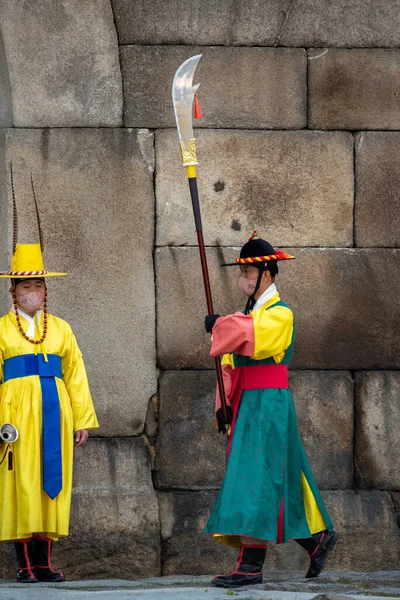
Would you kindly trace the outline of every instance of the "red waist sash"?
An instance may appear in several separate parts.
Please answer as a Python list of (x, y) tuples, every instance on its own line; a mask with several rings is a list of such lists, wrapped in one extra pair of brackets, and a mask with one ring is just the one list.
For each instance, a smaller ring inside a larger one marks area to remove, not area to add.
[(232, 371), (232, 385), (230, 397), (230, 401), (233, 411), (233, 419), (231, 425), (231, 434), (229, 438), (227, 449), (227, 455), (229, 456), (235, 425), (241, 399), (242, 393), (245, 390), (278, 388), (283, 389), (288, 389), (288, 366), (281, 364), (271, 364), (267, 365), (256, 365), (237, 367)]
[(269, 364), (265, 365), (254, 365), (234, 368), (233, 374), (238, 370), (237, 376), (240, 380), (242, 390), (262, 389), (271, 388), (281, 388), (288, 389), (288, 369), (287, 365), (281, 364)]

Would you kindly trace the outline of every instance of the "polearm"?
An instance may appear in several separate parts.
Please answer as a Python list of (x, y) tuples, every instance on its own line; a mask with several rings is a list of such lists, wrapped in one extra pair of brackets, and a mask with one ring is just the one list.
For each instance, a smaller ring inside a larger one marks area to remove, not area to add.
[[(192, 83), (195, 70), (202, 55), (196, 55), (185, 61), (178, 69), (175, 74), (172, 87), (172, 96), (182, 158), (182, 166), (186, 167), (191, 197), (201, 263), (204, 286), (208, 311), (210, 315), (214, 314), (211, 290), (205, 248), (204, 243), (196, 174), (197, 157), (196, 152), (196, 141), (194, 137), (192, 120), (194, 96), (200, 84), (193, 86)], [(218, 387), (222, 409), (225, 419), (227, 418), (226, 402), (220, 358), (216, 356), (215, 365)]]

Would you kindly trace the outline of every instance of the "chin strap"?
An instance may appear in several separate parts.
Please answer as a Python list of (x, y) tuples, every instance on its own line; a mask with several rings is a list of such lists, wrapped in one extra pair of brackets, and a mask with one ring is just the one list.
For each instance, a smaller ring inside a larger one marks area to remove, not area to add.
[(253, 293), (248, 299), (247, 304), (246, 302), (245, 313), (246, 315), (250, 314), (256, 302), (256, 301), (254, 297), (257, 292), (259, 289), (261, 282), (264, 270), (260, 268), (258, 277), (254, 292)]

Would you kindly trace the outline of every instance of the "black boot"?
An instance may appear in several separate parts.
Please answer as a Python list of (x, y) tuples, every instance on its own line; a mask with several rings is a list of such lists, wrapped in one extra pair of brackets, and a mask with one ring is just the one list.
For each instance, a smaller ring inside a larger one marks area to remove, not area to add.
[(314, 578), (319, 576), (325, 565), (328, 551), (332, 551), (337, 541), (339, 536), (337, 532), (333, 530), (329, 532), (326, 530), (306, 539), (296, 539), (296, 542), (306, 550), (310, 556), (310, 565), (305, 577), (308, 578)]
[(61, 582), (65, 581), (65, 577), (63, 573), (54, 570), (51, 563), (52, 541), (48, 539), (40, 538), (34, 538), (34, 554), (36, 574), (39, 581), (46, 582)]
[(18, 567), (16, 581), (22, 583), (37, 583), (38, 581), (34, 567), (32, 539), (28, 540), (15, 541), (14, 545), (16, 552)]
[(237, 563), (234, 571), (226, 575), (218, 575), (213, 578), (212, 584), (218, 587), (231, 588), (262, 583), (262, 570), (267, 550), (265, 546), (251, 546), (241, 545), (240, 551)]

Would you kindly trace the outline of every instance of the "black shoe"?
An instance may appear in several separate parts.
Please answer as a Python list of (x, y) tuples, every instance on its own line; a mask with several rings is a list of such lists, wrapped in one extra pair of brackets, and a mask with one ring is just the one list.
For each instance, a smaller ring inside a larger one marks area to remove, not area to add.
[(260, 546), (246, 546), (242, 545), (236, 566), (234, 571), (226, 575), (218, 575), (213, 578), (212, 583), (214, 586), (226, 588), (234, 588), (249, 585), (253, 585), (262, 583), (262, 569), (266, 554), (266, 547)]
[(339, 536), (336, 531), (333, 530), (329, 532), (325, 531), (317, 535), (320, 538), (317, 540), (318, 544), (316, 548), (310, 556), (311, 558), (310, 565), (305, 577), (308, 578), (314, 578), (319, 576), (325, 565), (328, 551), (332, 551), (337, 541)]
[(36, 567), (36, 576), (40, 582), (62, 582), (67, 581), (63, 573), (55, 571), (47, 567)]
[(48, 539), (38, 538), (34, 538), (33, 543), (35, 566), (37, 579), (42, 582), (64, 582), (66, 579), (63, 573), (54, 570), (51, 563), (52, 541)]
[(37, 583), (38, 581), (36, 573), (33, 564), (33, 550), (32, 539), (28, 540), (16, 541), (14, 543), (17, 558), (18, 568), (16, 577), (16, 581), (20, 583)]
[(232, 573), (227, 575), (222, 575), (214, 577), (211, 583), (217, 587), (230, 588), (243, 587), (241, 586), (260, 584), (262, 583), (262, 573), (258, 574), (240, 573), (236, 573)]
[(33, 569), (32, 568), (29, 572), (28, 569), (19, 569), (17, 570), (16, 581), (19, 583), (38, 583), (38, 579), (37, 579), (35, 570)]

